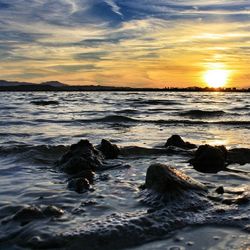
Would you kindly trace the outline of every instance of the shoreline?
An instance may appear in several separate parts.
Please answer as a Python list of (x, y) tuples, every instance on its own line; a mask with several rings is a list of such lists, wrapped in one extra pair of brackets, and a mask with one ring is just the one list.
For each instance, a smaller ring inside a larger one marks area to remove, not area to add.
[(28, 88), (25, 86), (24, 88), (8, 87), (0, 87), (0, 92), (137, 92), (135, 93), (142, 92), (181, 92), (186, 93), (184, 92), (211, 93), (250, 93), (250, 89), (230, 90), (224, 89), (226, 90), (208, 89), (201, 89), (197, 90), (191, 89), (133, 89), (118, 89), (110, 88), (112, 89), (106, 88), (102, 88), (98, 89), (92, 88), (77, 88), (73, 87), (69, 88), (53, 88), (55, 87), (49, 88)]

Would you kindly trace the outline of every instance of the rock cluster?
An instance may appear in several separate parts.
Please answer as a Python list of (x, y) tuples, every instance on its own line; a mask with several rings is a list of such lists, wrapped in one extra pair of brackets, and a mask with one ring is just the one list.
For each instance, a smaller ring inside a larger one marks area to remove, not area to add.
[(107, 167), (104, 168), (104, 160), (117, 158), (119, 154), (119, 148), (114, 144), (108, 141), (103, 139), (99, 146), (95, 147), (87, 140), (80, 140), (78, 143), (71, 145), (69, 151), (64, 154), (57, 164), (61, 170), (68, 174), (72, 176), (69, 181), (68, 188), (75, 191), (79, 193), (86, 192), (84, 191), (89, 190), (94, 179), (94, 175), (97, 170), (107, 169)]

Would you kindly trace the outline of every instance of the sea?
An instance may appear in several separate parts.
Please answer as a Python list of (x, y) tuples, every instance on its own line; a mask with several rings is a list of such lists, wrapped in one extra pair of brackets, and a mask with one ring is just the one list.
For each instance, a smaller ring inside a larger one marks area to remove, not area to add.
[[(216, 174), (206, 174), (195, 171), (188, 162), (190, 156), (186, 154), (154, 154), (147, 151), (119, 157), (109, 162), (114, 163), (128, 164), (131, 168), (116, 168), (97, 173), (91, 191), (76, 193), (67, 187), (68, 175), (57, 169), (55, 164), (69, 148), (73, 144), (83, 139), (87, 139), (94, 145), (99, 145), (102, 139), (106, 139), (121, 147), (138, 147), (147, 149), (162, 148), (171, 135), (178, 134), (186, 141), (196, 144), (224, 145), (227, 149), (240, 148), (250, 148), (250, 93), (195, 92), (119, 92), (0, 92), (0, 249), (172, 249), (250, 249), (250, 212), (249, 199), (243, 204), (225, 204), (209, 201), (209, 208), (199, 209), (185, 217), (176, 212), (181, 204), (172, 211), (171, 204), (165, 204), (161, 211), (165, 211), (165, 217), (152, 215), (153, 224), (145, 226), (140, 221), (149, 214), (150, 206), (143, 201), (144, 192), (140, 187), (144, 184), (147, 168), (154, 163), (160, 163), (172, 166), (208, 186), (211, 193), (217, 187), (222, 186), (230, 191), (229, 197), (234, 199), (244, 192), (249, 194), (250, 186), (250, 175), (223, 171)], [(54, 206), (62, 211), (62, 216), (54, 217), (34, 218), (25, 222), (18, 221), (16, 214), (23, 209), (30, 206), (42, 209), (48, 206)], [(250, 172), (250, 165), (231, 164), (230, 168)], [(219, 216), (215, 215), (219, 210), (223, 211)]]

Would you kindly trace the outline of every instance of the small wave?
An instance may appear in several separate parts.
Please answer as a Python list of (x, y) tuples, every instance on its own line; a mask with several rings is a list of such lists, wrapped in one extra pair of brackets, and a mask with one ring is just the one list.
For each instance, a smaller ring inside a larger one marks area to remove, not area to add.
[(20, 137), (28, 137), (31, 135), (28, 133), (0, 133), (0, 137), (9, 137), (13, 136)]
[(77, 120), (77, 121), (86, 123), (89, 122), (103, 122), (112, 123), (112, 122), (116, 123), (121, 122), (121, 123), (132, 122), (139, 122), (139, 120), (125, 116), (115, 115), (109, 115), (111, 116), (106, 116), (102, 118), (91, 119), (81, 120)]
[(15, 161), (35, 162), (45, 164), (53, 163), (67, 151), (69, 147), (68, 146), (60, 145), (34, 145), (18, 144), (20, 145), (6, 146), (0, 146), (0, 156), (15, 156), (15, 157), (11, 159)]
[(249, 106), (247, 105), (243, 106), (237, 106), (231, 109), (231, 110), (236, 111), (245, 111), (249, 110)]
[(57, 105), (60, 103), (57, 101), (44, 101), (40, 100), (38, 101), (31, 101), (31, 104), (42, 106), (51, 105)]
[(226, 114), (226, 112), (219, 110), (212, 111), (208, 110), (187, 110), (189, 111), (181, 112), (180, 115), (185, 116), (201, 118), (204, 117), (204, 118), (207, 117), (215, 117), (222, 116)]
[(137, 102), (137, 103), (149, 105), (180, 105), (181, 103), (171, 100), (145, 100), (141, 101)]
[(117, 113), (124, 114), (134, 114), (141, 113), (137, 110), (133, 109), (125, 109), (121, 110), (115, 112)]
[(180, 124), (195, 125), (199, 125), (204, 124), (211, 125), (215, 124), (216, 125), (250, 125), (250, 120), (233, 121), (229, 120), (215, 121), (193, 120), (189, 119), (179, 119), (181, 120), (175, 119), (177, 120), (173, 119), (166, 120), (162, 119), (158, 120), (149, 120), (133, 118), (127, 117), (129, 116), (109, 115), (111, 116), (106, 116), (102, 118), (91, 119), (79, 120), (74, 120), (83, 123), (102, 123), (100, 122), (107, 123), (148, 123), (166, 125), (176, 125)]

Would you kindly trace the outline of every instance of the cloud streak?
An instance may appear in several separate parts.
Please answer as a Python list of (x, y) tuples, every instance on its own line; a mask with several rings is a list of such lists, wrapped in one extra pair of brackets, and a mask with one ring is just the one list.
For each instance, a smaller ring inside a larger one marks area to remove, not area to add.
[(242, 86), (247, 86), (249, 79), (248, 66), (250, 59), (249, 47), (250, 35), (250, 5), (248, 0), (233, 1), (220, 0), (197, 1), (191, 0), (160, 0), (156, 1), (142, 0), (135, 1), (127, 0), (24, 0), (0, 0), (0, 58), (1, 77), (12, 80), (21, 80), (42, 81), (55, 79), (75, 84), (115, 84), (137, 86), (145, 86), (186, 85), (202, 84), (201, 74), (213, 63), (222, 63), (231, 70), (236, 72), (231, 84), (235, 82)]

